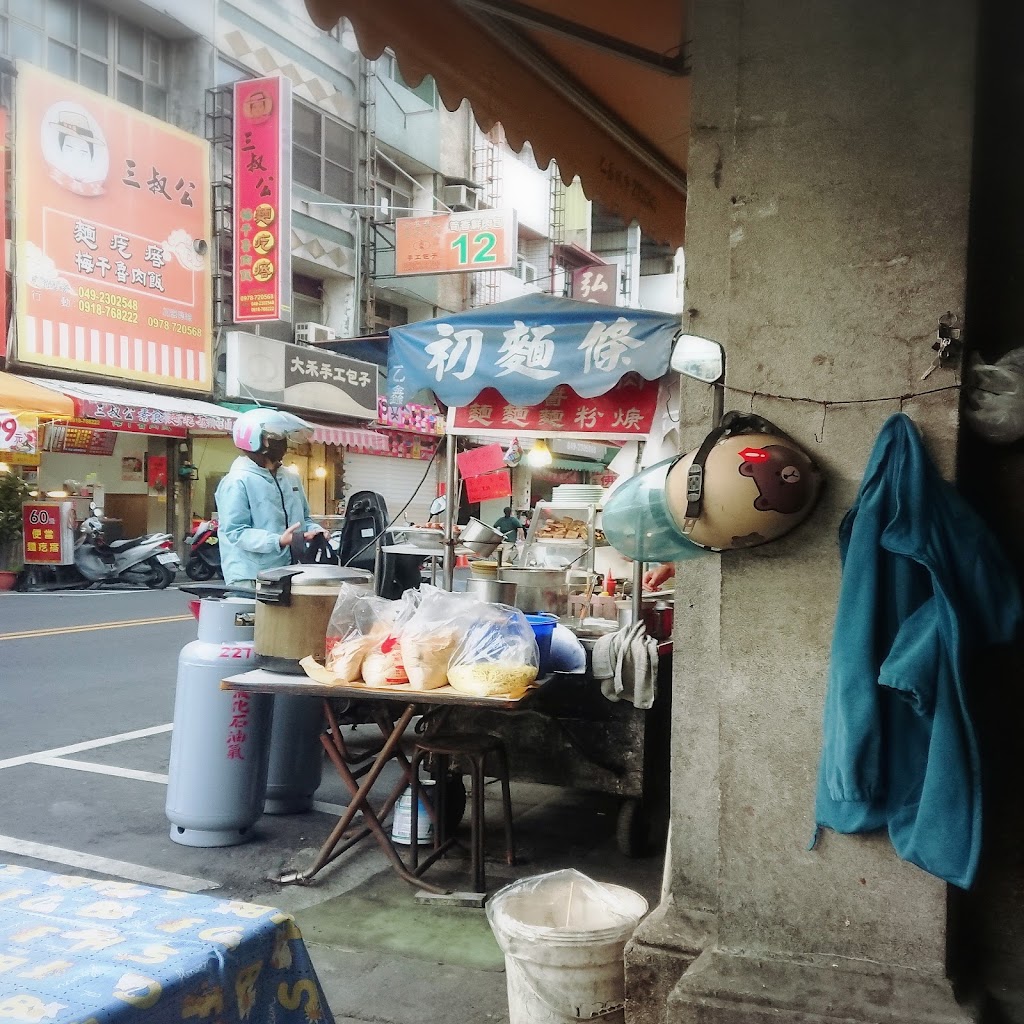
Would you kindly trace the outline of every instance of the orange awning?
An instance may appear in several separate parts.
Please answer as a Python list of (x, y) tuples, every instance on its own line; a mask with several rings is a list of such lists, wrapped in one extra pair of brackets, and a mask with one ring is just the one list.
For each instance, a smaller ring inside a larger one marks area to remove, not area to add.
[(628, 222), (635, 219), (654, 240), (682, 245), (685, 219), (685, 177), (689, 128), (689, 84), (683, 52), (687, 30), (684, 0), (649, 0), (640, 6), (620, 0), (596, 0), (571, 6), (554, 0), (304, 0), (314, 22), (327, 29), (343, 17), (351, 21), (362, 52), (372, 60), (388, 48), (395, 53), (404, 78), (415, 85), (430, 73), (447, 108), (453, 111), (466, 98), (485, 132), (500, 121), (510, 143), (518, 150), (528, 140), (541, 167), (554, 157), (566, 182), (578, 175), (588, 196), (613, 209)]
[(70, 419), (76, 415), (75, 405), (72, 399), (65, 395), (40, 386), (25, 378), (9, 373), (0, 371), (0, 410), (46, 418)]

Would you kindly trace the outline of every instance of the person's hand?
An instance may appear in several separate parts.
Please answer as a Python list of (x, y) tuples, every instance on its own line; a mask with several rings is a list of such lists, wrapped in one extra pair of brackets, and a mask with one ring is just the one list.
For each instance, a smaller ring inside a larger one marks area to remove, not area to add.
[(646, 571), (642, 578), (642, 586), (644, 590), (656, 591), (661, 588), (662, 584), (674, 576), (675, 572), (675, 566), (671, 563), (665, 563), (653, 569)]
[(287, 548), (291, 546), (292, 541), (295, 531), (299, 529), (301, 523), (293, 523), (280, 535), (279, 542), (280, 548)]

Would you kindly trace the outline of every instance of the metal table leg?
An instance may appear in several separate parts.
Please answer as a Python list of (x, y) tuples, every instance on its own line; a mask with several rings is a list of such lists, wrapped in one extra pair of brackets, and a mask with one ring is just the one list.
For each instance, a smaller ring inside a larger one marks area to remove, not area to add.
[[(361, 783), (357, 783), (334, 738), (338, 728), (329, 700), (324, 699), (325, 716), (331, 728), (331, 736), (322, 733), (321, 739), (327, 753), (339, 775), (352, 794), (352, 800), (318, 853), (312, 865), (304, 871), (285, 872), (276, 880), (285, 884), (291, 883), (306, 884), (327, 864), (368, 834), (372, 833), (398, 875), (411, 884), (439, 894), (446, 894), (450, 890), (421, 881), (409, 872), (369, 802), (369, 793), (387, 762), (395, 755), (402, 737), (416, 710), (416, 704), (408, 705), (394, 725), (390, 734)], [(346, 840), (341, 851), (337, 849), (358, 812), (362, 812), (366, 827), (358, 837)], [(408, 761), (401, 755), (407, 770)]]

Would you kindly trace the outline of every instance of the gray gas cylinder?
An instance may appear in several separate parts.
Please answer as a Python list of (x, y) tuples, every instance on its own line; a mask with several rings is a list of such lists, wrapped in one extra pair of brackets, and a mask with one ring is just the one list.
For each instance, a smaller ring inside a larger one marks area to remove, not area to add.
[(221, 679), (253, 669), (253, 626), (255, 601), (249, 598), (204, 598), (200, 604), (198, 639), (185, 646), (179, 657), (167, 798), (164, 812), (171, 823), (170, 838), (178, 844), (195, 847), (233, 846), (248, 841), (263, 809), (267, 782), (268, 750), (274, 701), (271, 695), (221, 690)]
[(324, 752), (319, 738), (324, 726), (323, 704), (320, 697), (283, 695), (279, 694), (274, 697), (273, 723), (271, 733), (268, 779), (264, 812), (271, 815), (309, 812), (313, 804), (313, 797), (321, 782)]

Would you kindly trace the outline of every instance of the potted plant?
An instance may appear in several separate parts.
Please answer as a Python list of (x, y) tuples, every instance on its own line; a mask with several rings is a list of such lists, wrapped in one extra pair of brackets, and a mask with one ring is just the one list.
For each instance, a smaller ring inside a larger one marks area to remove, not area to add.
[(8, 590), (12, 589), (23, 566), (23, 548), (22, 544), (23, 522), (22, 504), (29, 498), (29, 488), (20, 477), (9, 471), (0, 472), (0, 590)]

